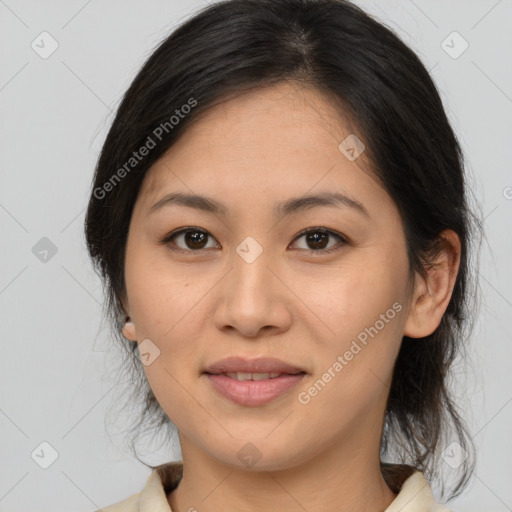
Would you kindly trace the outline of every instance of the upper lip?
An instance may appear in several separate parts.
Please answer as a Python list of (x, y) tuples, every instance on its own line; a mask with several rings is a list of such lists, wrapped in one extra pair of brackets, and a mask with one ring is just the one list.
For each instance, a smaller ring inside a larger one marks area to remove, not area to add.
[(266, 357), (255, 359), (246, 359), (242, 357), (233, 356), (220, 360), (209, 366), (205, 369), (205, 373), (216, 374), (226, 373), (230, 372), (235, 373), (241, 372), (246, 373), (270, 373), (270, 372), (291, 374), (306, 373), (304, 370), (295, 366), (275, 358)]

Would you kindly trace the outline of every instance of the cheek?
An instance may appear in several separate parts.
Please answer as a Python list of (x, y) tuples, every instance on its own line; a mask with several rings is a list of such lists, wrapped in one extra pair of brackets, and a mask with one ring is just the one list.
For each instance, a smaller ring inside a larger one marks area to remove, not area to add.
[[(297, 294), (315, 315), (307, 314), (316, 324), (316, 328), (311, 328), (318, 360), (317, 370), (320, 376), (329, 371), (336, 374), (332, 387), (349, 392), (349, 396), (357, 396), (365, 391), (379, 393), (369, 383), (368, 378), (378, 387), (390, 378), (395, 360), (401, 343), (405, 312), (404, 295), (405, 286), (403, 281), (406, 277), (404, 271), (390, 266), (385, 273), (382, 269), (382, 264), (378, 259), (372, 264), (369, 259), (360, 258), (359, 262), (330, 270), (328, 280), (318, 272), (316, 276), (311, 275), (301, 281)], [(325, 380), (329, 379), (329, 375), (325, 375)]]
[[(372, 264), (368, 258), (360, 258), (360, 262), (345, 262), (341, 265), (327, 269), (313, 269), (299, 279), (295, 279), (294, 292), (303, 304), (308, 308), (323, 325), (323, 329), (328, 337), (329, 332), (334, 339), (347, 339), (355, 336), (366, 327), (373, 325), (397, 300), (400, 304), (403, 300), (405, 287), (402, 282), (406, 277), (397, 273), (394, 269), (383, 270), (383, 266), (376, 263)], [(311, 314), (307, 315), (312, 318)]]
[(133, 243), (127, 250), (125, 266), (125, 276), (127, 292), (133, 319), (137, 327), (137, 336), (154, 337), (160, 339), (179, 321), (190, 307), (194, 299), (189, 292), (188, 282), (179, 270), (171, 266), (166, 259), (140, 247)]

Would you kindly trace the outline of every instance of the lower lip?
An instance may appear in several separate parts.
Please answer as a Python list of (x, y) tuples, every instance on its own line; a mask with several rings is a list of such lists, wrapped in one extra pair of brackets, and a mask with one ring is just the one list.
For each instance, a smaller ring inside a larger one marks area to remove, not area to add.
[(272, 379), (239, 381), (223, 375), (218, 375), (206, 374), (214, 389), (222, 395), (236, 403), (246, 406), (259, 406), (270, 402), (296, 386), (305, 377), (305, 373), (295, 375), (287, 374)]

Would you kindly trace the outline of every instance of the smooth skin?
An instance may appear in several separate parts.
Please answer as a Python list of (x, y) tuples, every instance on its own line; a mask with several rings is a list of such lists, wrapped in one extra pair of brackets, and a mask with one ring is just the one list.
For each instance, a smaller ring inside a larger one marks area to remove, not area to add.
[[(159, 403), (179, 431), (184, 467), (183, 479), (167, 499), (174, 512), (186, 512), (192, 507), (202, 512), (324, 511), (383, 511), (396, 497), (380, 473), (380, 442), (393, 367), (404, 335), (414, 338), (427, 336), (437, 328), (449, 303), (460, 261), (460, 241), (453, 231), (443, 232), (444, 245), (426, 282), (416, 274), (413, 295), (408, 286), (408, 263), (403, 226), (395, 203), (364, 166), (364, 153), (352, 162), (337, 147), (351, 133), (331, 103), (315, 89), (288, 82), (246, 93), (215, 106), (200, 116), (145, 176), (135, 205), (128, 235), (125, 264), (126, 296), (123, 302), (131, 320), (122, 330), (125, 337), (140, 343), (147, 338), (159, 348), (160, 354), (144, 371)], [(209, 364), (233, 354), (253, 358), (273, 355), (308, 372), (298, 387), (262, 407), (241, 406), (216, 393), (203, 371)], [(350, 347), (357, 335), (371, 326), (397, 302), (403, 307), (331, 381), (306, 404), (299, 402), (298, 393), (307, 391)], [(289, 198), (336, 191), (362, 202), (369, 215), (348, 206), (316, 206), (278, 218), (274, 217), (274, 205)], [(224, 205), (226, 215), (173, 204), (148, 212), (162, 197), (171, 192), (205, 195)], [(263, 252), (250, 264), (235, 250), (249, 236), (261, 246)], [(252, 442), (261, 458), (250, 468), (238, 456)], [(334, 234), (312, 240), (299, 233), (308, 228), (325, 228)], [(168, 234), (190, 226), (192, 232), (161, 244)], [(208, 232), (202, 240), (196, 230)]]

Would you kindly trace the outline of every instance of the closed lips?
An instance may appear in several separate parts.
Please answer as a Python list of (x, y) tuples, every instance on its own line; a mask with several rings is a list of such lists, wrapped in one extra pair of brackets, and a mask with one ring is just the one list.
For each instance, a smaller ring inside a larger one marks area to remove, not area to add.
[[(279, 377), (283, 375), (290, 375), (290, 374), (278, 372), (262, 373), (233, 372), (227, 372), (220, 375), (225, 375), (230, 378), (238, 380), (262, 380), (271, 379)], [(299, 372), (295, 374), (300, 374), (305, 372)]]
[(261, 380), (271, 378), (276, 378), (281, 374), (292, 375), (306, 373), (302, 368), (295, 366), (278, 359), (269, 357), (261, 357), (257, 359), (247, 359), (241, 356), (232, 356), (227, 358), (220, 360), (204, 369), (205, 373), (214, 375), (223, 374), (229, 377), (234, 378), (242, 377), (240, 380), (246, 380), (250, 378), (253, 380)]
[(297, 367), (275, 358), (267, 357), (256, 359), (249, 359), (242, 356), (233, 356), (218, 361), (204, 370), (204, 374), (215, 391), (225, 398), (244, 407), (257, 407), (265, 405), (290, 391), (293, 387), (297, 386), (306, 375), (306, 372)]

